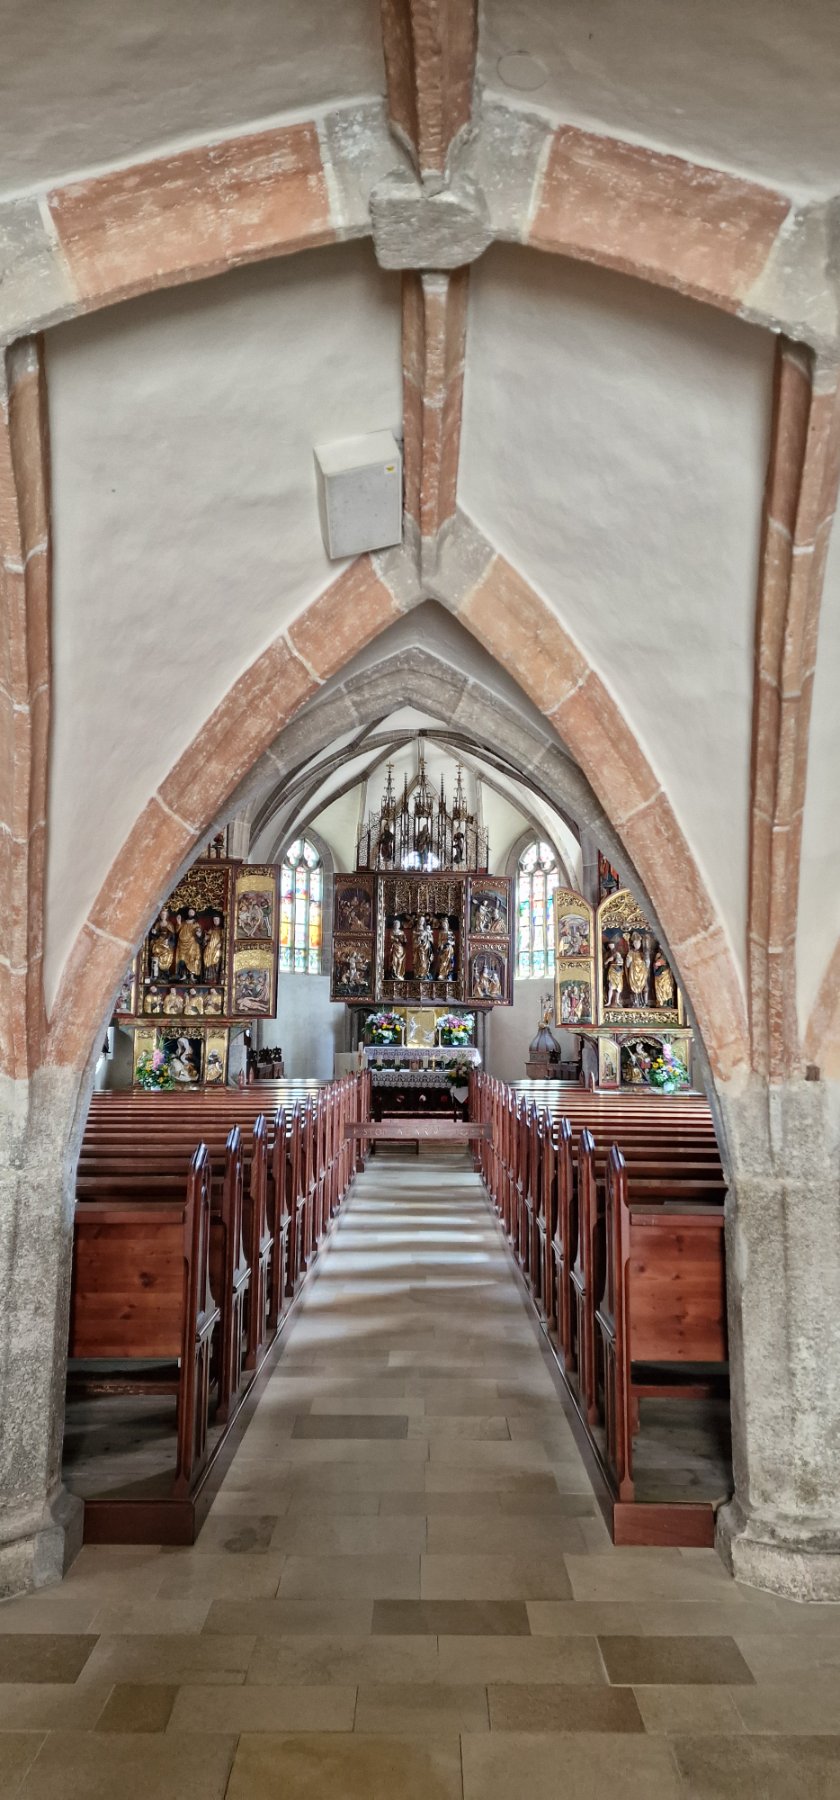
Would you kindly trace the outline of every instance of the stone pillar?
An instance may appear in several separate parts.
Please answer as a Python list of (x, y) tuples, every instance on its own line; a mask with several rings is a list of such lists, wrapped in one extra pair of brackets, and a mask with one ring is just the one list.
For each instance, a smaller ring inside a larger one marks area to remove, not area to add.
[(83, 1513), (82, 1501), (67, 1494), (61, 1480), (66, 1355), (71, 1264), (76, 1146), (74, 1131), (80, 1080), (75, 1071), (40, 1070), (30, 1081), (0, 1081), (0, 1403), (0, 1598), (60, 1579), (81, 1545)]
[(771, 1088), (755, 1078), (741, 1095), (718, 1089), (731, 1186), (727, 1204), (727, 1254), (735, 1498), (718, 1515), (718, 1546), (738, 1580), (798, 1599), (840, 1600), (840, 1173), (840, 1086), (799, 1080)]

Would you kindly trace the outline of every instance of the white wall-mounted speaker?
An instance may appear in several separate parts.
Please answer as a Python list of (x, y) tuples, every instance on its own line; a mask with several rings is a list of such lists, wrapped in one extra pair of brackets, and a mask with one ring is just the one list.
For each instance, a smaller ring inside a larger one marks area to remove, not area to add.
[(399, 447), (391, 431), (381, 431), (315, 448), (322, 536), (330, 559), (347, 558), (400, 543), (402, 538), (402, 459)]

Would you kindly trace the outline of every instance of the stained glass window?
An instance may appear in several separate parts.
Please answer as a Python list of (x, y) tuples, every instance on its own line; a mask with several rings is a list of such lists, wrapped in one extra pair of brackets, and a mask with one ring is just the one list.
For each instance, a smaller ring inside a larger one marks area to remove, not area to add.
[(532, 841), (520, 855), (517, 874), (517, 960), (516, 973), (519, 978), (544, 978), (554, 973), (555, 962), (552, 911), (552, 896), (560, 880), (556, 855), (552, 847), (544, 841)]
[(314, 845), (306, 837), (296, 839), (288, 848), (282, 859), (281, 879), (280, 934), (279, 967), (281, 972), (321, 974), (323, 890), (323, 868), (320, 856)]

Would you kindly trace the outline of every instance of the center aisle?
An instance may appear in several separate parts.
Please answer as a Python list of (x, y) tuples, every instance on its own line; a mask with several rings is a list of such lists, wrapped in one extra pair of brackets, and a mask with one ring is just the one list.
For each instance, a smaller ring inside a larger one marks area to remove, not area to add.
[(464, 1157), (376, 1158), (353, 1189), (198, 1543), (193, 1549), (85, 1548), (63, 1586), (1, 1609), (0, 1776), (11, 1739), (23, 1782), (0, 1790), (23, 1800), (123, 1800), (131, 1792), (159, 1800), (420, 1800), (593, 1800), (837, 1793), (840, 1782), (840, 1735), (835, 1668), (818, 1669), (840, 1642), (840, 1609), (798, 1607), (735, 1587), (712, 1551), (615, 1550), (609, 1545), (547, 1363), (482, 1188)]

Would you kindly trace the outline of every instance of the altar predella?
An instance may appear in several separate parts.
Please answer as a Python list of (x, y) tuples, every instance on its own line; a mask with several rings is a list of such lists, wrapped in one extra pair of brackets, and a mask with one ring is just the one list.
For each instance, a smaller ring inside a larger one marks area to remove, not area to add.
[(467, 807), (460, 766), (457, 771), (453, 803), (448, 807), (443, 781), (437, 795), (430, 785), (421, 748), (416, 786), (397, 801), (390, 764), (382, 801), (358, 839), (355, 873), (335, 877), (331, 993), (333, 1001), (361, 1005), (384, 1001), (462, 1004), (483, 1008), (513, 1004), (513, 886), (511, 877), (488, 875), (488, 835)]

